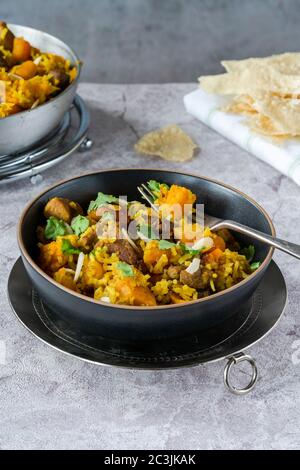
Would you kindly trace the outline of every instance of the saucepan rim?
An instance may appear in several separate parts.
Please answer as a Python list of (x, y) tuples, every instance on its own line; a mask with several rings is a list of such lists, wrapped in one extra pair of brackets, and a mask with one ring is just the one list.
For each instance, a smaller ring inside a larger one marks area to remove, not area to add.
[(66, 293), (74, 296), (81, 300), (95, 304), (101, 307), (131, 310), (150, 311), (155, 311), (169, 309), (176, 309), (185, 308), (189, 305), (193, 305), (213, 301), (219, 297), (228, 295), (241, 288), (259, 275), (266, 267), (269, 263), (274, 253), (274, 248), (270, 247), (267, 255), (257, 270), (246, 278), (233, 286), (204, 298), (199, 299), (179, 304), (165, 305), (148, 307), (125, 305), (112, 304), (91, 298), (82, 294), (75, 292), (70, 289), (59, 284), (41, 269), (30, 255), (25, 247), (22, 237), (22, 227), (28, 212), (37, 201), (46, 194), (56, 188), (72, 181), (86, 177), (109, 172), (144, 171), (165, 172), (177, 174), (184, 176), (190, 176), (211, 182), (230, 190), (238, 194), (254, 205), (265, 217), (270, 227), (272, 236), (276, 236), (275, 228), (270, 217), (263, 207), (259, 205), (256, 201), (241, 191), (229, 185), (214, 179), (192, 173), (166, 169), (138, 168), (139, 169), (129, 168), (114, 168), (85, 173), (71, 178), (65, 179), (55, 184), (43, 191), (32, 200), (24, 209), (19, 220), (17, 236), (19, 247), (22, 254), (31, 267), (48, 282)]
[(75, 78), (66, 88), (66, 89), (59, 93), (58, 95), (33, 109), (24, 110), (12, 115), (0, 119), (0, 127), (2, 122), (8, 122), (6, 121), (19, 118), (34, 112), (52, 104), (66, 94), (70, 89), (78, 84), (80, 78), (81, 72), (82, 67), (81, 62), (76, 52), (69, 46), (63, 41), (55, 36), (38, 29), (25, 26), (17, 24), (9, 23), (7, 27), (18, 28), (23, 28), (21, 29), (37, 32), (41, 34), (46, 38), (48, 38), (57, 42), (64, 46), (68, 52), (75, 59), (73, 64), (77, 70), (77, 74)]

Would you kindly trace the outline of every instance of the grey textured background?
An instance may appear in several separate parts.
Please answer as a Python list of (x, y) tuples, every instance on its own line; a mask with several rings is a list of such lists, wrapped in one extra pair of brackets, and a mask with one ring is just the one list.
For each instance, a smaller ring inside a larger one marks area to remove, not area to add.
[(241, 58), (249, 56), (261, 56), (284, 51), (294, 51), (299, 49), (299, 36), (300, 0), (94, 0), (0, 0), (1, 16), (8, 21), (35, 27), (46, 31), (60, 37), (77, 50), (85, 65), (83, 80), (104, 83), (147, 83), (195, 81), (199, 74), (221, 72), (220, 60), (226, 58)]
[[(289, 180), (184, 113), (182, 98), (195, 85), (108, 86), (83, 84), (79, 90), (90, 106), (92, 117), (91, 136), (96, 144), (90, 154), (75, 154), (57, 167), (48, 171), (42, 184), (36, 187), (27, 180), (1, 187), (0, 212), (0, 344), (6, 346), (6, 362), (0, 365), (0, 449), (110, 449), (235, 449), (300, 449), (299, 345), (300, 337), (299, 302), (300, 263), (279, 252), (274, 256), (286, 278), (290, 297), (288, 307), (282, 321), (270, 336), (249, 351), (257, 359), (260, 377), (255, 390), (245, 397), (236, 397), (225, 391), (222, 381), (223, 363), (176, 371), (142, 372), (106, 368), (80, 362), (53, 350), (29, 334), (13, 317), (6, 295), (7, 276), (19, 253), (16, 240), (16, 222), (25, 204), (46, 187), (63, 178), (87, 171), (119, 166), (145, 166), (162, 168), (167, 166), (165, 161), (135, 155), (132, 149), (138, 135), (171, 122), (177, 123), (199, 143), (202, 152), (191, 162), (172, 165), (172, 169), (192, 171), (221, 180), (245, 191), (265, 207), (272, 217), (280, 237), (299, 242), (299, 188)], [(299, 48), (300, 1), (294, 0), (159, 0), (0, 0), (1, 17), (9, 21), (33, 26), (59, 36), (78, 51), (85, 64), (83, 80), (104, 83), (194, 81), (199, 74), (219, 72), (219, 59), (262, 55)], [(293, 354), (299, 360), (293, 364)]]
[[(289, 302), (283, 318), (270, 336), (248, 350), (257, 360), (260, 381), (249, 395), (238, 397), (231, 394), (224, 388), (222, 377), (225, 361), (208, 365), (171, 371), (148, 371), (113, 369), (85, 363), (57, 352), (36, 339), (17, 322), (9, 306), (6, 294), (7, 277), (13, 264), (19, 255), (16, 238), (16, 223), (25, 204), (46, 188), (64, 177), (70, 177), (86, 172), (115, 167), (135, 167), (168, 168), (179, 171), (188, 171), (219, 179), (246, 192), (264, 206), (273, 219), (279, 237), (299, 243), (300, 224), (299, 211), (299, 187), (290, 180), (194, 119), (184, 111), (182, 96), (194, 88), (195, 84), (135, 85), (99, 85), (81, 84), (79, 92), (87, 100), (92, 116), (90, 134), (96, 143), (90, 153), (76, 153), (44, 174), (44, 181), (36, 187), (26, 180), (2, 186), (0, 200), (0, 339), (6, 345), (6, 364), (0, 366), (0, 449), (236, 449), (300, 449), (300, 318), (299, 314), (300, 292), (300, 262), (278, 251), (275, 255), (275, 260), (283, 271), (289, 291)], [(200, 145), (201, 151), (193, 160), (183, 163), (171, 164), (155, 157), (137, 156), (132, 149), (138, 135), (173, 122), (177, 123)], [(237, 366), (239, 379), (245, 382), (248, 378)]]

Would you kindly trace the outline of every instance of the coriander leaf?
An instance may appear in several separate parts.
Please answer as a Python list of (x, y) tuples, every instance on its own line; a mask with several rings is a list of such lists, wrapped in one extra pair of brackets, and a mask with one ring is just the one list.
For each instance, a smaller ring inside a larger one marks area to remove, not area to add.
[(73, 219), (71, 225), (72, 228), (76, 235), (79, 236), (86, 231), (89, 226), (89, 222), (88, 218), (81, 215), (79, 215)]
[(247, 246), (249, 247), (244, 247), (240, 252), (240, 254), (244, 255), (249, 262), (251, 262), (253, 260), (255, 253), (255, 247), (252, 245)]
[(109, 211), (104, 212), (104, 213), (101, 218), (101, 222), (106, 222), (110, 220), (113, 221), (115, 220), (115, 217), (113, 213), (108, 210)]
[(63, 253), (67, 255), (80, 254), (81, 250), (78, 249), (74, 247), (73, 246), (70, 241), (71, 240), (65, 239), (63, 239), (61, 249)]
[(169, 189), (169, 187), (168, 185), (164, 183), (160, 183), (154, 180), (151, 180), (147, 182), (148, 187), (152, 193), (156, 196), (158, 196), (159, 195), (161, 186), (167, 189)]
[(149, 180), (147, 184), (149, 189), (154, 193), (159, 192), (160, 190), (160, 183), (154, 180)]
[(148, 225), (144, 224), (146, 225), (141, 225), (139, 226), (138, 235), (143, 235), (141, 236), (150, 240), (153, 240), (158, 238), (157, 234), (155, 232), (150, 225)]
[(172, 248), (172, 247), (176, 246), (176, 244), (166, 240), (160, 240), (159, 243), (159, 247), (161, 250), (168, 249)]
[(60, 220), (53, 216), (51, 216), (47, 221), (46, 227), (45, 230), (45, 238), (48, 240), (56, 240), (57, 237), (66, 235), (69, 231), (69, 228), (64, 221)]
[(106, 204), (111, 203), (118, 203), (119, 201), (120, 200), (116, 197), (111, 195), (107, 195), (101, 192), (99, 192), (97, 196), (96, 200), (90, 202), (88, 209), (88, 213), (94, 210), (96, 210), (100, 207)]
[(186, 254), (187, 253), (194, 256), (199, 254), (204, 250), (202, 249), (191, 249), (187, 248), (186, 250)]
[(133, 277), (134, 275), (134, 271), (133, 267), (125, 262), (119, 262), (117, 265), (117, 269), (119, 269), (125, 277)]
[(254, 262), (250, 265), (250, 269), (254, 271), (255, 270), (256, 270), (260, 267), (261, 263), (262, 262)]
[(184, 243), (180, 243), (180, 247), (183, 251), (185, 254), (196, 255), (200, 254), (204, 249), (204, 247), (200, 249), (194, 249), (190, 248), (186, 245)]

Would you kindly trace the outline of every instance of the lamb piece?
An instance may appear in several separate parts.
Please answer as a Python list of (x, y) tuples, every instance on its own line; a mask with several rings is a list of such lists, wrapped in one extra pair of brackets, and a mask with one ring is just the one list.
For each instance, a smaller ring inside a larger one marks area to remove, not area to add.
[(45, 238), (45, 228), (39, 225), (37, 228), (36, 232), (38, 241), (39, 242), (43, 244), (46, 244), (50, 241)]
[(60, 88), (62, 90), (64, 90), (70, 83), (70, 78), (68, 74), (63, 71), (59, 69), (53, 69), (55, 70), (51, 70), (50, 73), (54, 80), (54, 84)]
[(232, 251), (240, 251), (240, 245), (228, 229), (224, 228), (226, 229), (221, 229), (217, 231), (217, 234), (225, 241), (226, 245), (226, 247)]
[[(136, 267), (145, 275), (148, 274), (148, 269), (146, 265), (143, 260), (144, 259), (140, 259), (138, 262)], [(141, 255), (142, 257), (142, 254)]]
[(58, 219), (62, 220), (67, 223), (70, 224), (72, 217), (72, 209), (69, 204), (69, 201), (66, 199), (55, 197), (51, 199), (50, 199), (48, 203), (46, 205), (44, 210), (44, 214), (46, 218), (48, 218), (52, 216), (57, 218)]
[(119, 255), (120, 260), (121, 260), (131, 265), (138, 265), (140, 261), (140, 258), (137, 252), (131, 245), (127, 240), (117, 240), (114, 242), (107, 245), (107, 250), (109, 254), (116, 253)]
[(83, 215), (84, 213), (84, 212), (81, 206), (77, 202), (73, 201), (69, 201), (69, 204), (71, 208), (72, 212), (72, 217), (75, 217), (79, 215)]
[(167, 273), (167, 274), (170, 279), (179, 279), (180, 275), (181, 270), (182, 272), (182, 267), (180, 266), (176, 266), (172, 265), (168, 268)]
[(198, 292), (198, 298), (204, 298), (209, 296), (210, 295), (210, 291), (208, 290), (202, 290), (204, 291)]
[(83, 252), (87, 253), (92, 250), (94, 245), (97, 240), (96, 227), (97, 226), (93, 225), (88, 228), (80, 237), (78, 241), (78, 246)]
[(3, 49), (10, 51), (11, 53), (13, 49), (14, 39), (15, 37), (11, 30), (8, 28), (6, 23), (2, 21), (0, 21), (0, 44), (5, 48)]
[(154, 273), (152, 273), (150, 279), (151, 284), (154, 285), (158, 282), (162, 280), (162, 276), (163, 276), (162, 274)]
[(185, 270), (180, 272), (180, 282), (187, 285), (192, 288), (199, 289), (203, 288), (203, 283), (201, 273), (201, 269), (198, 269), (195, 273), (191, 274), (189, 273)]
[(6, 71), (8, 68), (8, 64), (6, 59), (4, 55), (0, 49), (0, 66), (1, 68), (5, 68)]
[(91, 225), (93, 225), (97, 223), (100, 219), (101, 218), (97, 216), (96, 211), (93, 210), (88, 213), (87, 217), (89, 220)]
[(53, 216), (70, 224), (73, 218), (80, 214), (81, 215), (84, 213), (80, 205), (77, 203), (64, 198), (55, 197), (50, 199), (46, 206), (45, 205), (44, 214), (46, 218)]

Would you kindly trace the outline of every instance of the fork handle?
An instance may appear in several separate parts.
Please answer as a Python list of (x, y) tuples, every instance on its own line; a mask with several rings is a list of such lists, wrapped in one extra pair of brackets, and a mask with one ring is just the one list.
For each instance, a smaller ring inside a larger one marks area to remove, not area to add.
[(213, 226), (213, 230), (223, 228), (227, 228), (233, 231), (239, 232), (276, 248), (300, 260), (300, 245), (289, 242), (272, 236), (251, 228), (247, 226), (241, 224), (230, 220), (225, 220), (218, 223)]

